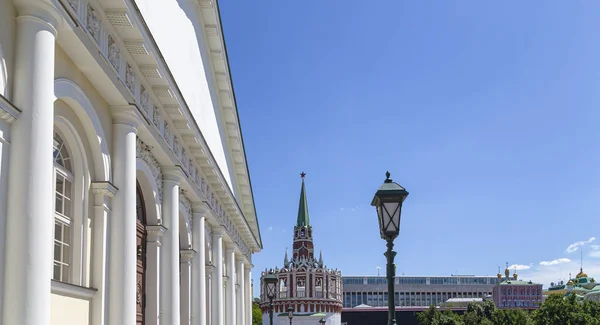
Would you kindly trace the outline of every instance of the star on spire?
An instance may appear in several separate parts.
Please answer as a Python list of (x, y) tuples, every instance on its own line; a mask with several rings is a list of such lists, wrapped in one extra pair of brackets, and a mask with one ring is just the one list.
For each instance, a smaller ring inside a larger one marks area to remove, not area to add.
[(303, 173), (302, 171), (300, 175), (302, 179), (304, 179), (306, 175), (306, 174), (303, 170)]

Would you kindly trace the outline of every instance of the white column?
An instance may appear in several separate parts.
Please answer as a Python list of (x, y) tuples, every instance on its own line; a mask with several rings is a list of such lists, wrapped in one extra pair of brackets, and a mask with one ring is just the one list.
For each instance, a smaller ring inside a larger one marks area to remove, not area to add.
[(181, 283), (180, 281), (181, 290), (180, 323), (182, 325), (191, 325), (192, 291), (192, 261), (196, 252), (190, 249), (191, 250), (182, 250), (180, 254), (181, 254), (181, 260), (180, 264), (181, 272)]
[(162, 238), (166, 232), (166, 228), (161, 225), (151, 225), (146, 227), (147, 232), (146, 245), (146, 267), (145, 276), (146, 280), (145, 289), (146, 298), (145, 319), (145, 325), (156, 325), (160, 324), (159, 320), (160, 316), (160, 298), (161, 260)]
[(243, 276), (244, 276), (245, 291), (246, 297), (245, 296), (246, 303), (245, 301), (246, 311), (246, 325), (252, 325), (252, 299), (253, 295), (252, 291), (251, 274), (252, 265), (248, 263), (245, 267)]
[(109, 224), (108, 263), (109, 269), (107, 282), (108, 288), (108, 324), (135, 324), (136, 320), (137, 272), (137, 240), (136, 217), (136, 135), (137, 131), (136, 126), (140, 120), (135, 107), (113, 107), (114, 122), (113, 127), (113, 146), (112, 165), (114, 185), (119, 189), (113, 200), (113, 212)]
[(8, 176), (9, 187), (6, 220), (6, 246), (4, 282), (3, 317), (3, 324), (36, 325), (49, 324), (53, 251), (53, 209), (54, 205), (52, 156), (53, 152), (54, 96), (54, 79), (56, 26), (60, 18), (54, 7), (45, 1), (37, 1), (29, 7), (20, 6), (16, 9), (20, 15), (16, 20), (15, 59), (13, 98), (15, 105), (22, 110), (20, 117), (11, 127), (12, 142), (9, 163), (12, 167)]
[[(6, 222), (6, 211), (8, 192), (8, 181), (9, 167), (8, 165), (10, 138), (9, 134), (10, 130), (10, 125), (6, 123), (5, 118), (9, 117), (2, 114), (2, 109), (0, 109), (0, 239), (0, 261), (0, 265), (5, 265), (4, 252), (5, 254)], [(2, 314), (2, 292), (4, 292), (3, 282), (4, 278), (4, 267), (0, 267), (0, 315)], [(2, 321), (2, 317), (0, 317), (0, 325)]]
[(205, 249), (206, 245), (205, 230), (205, 217), (206, 205), (202, 204), (193, 206), (193, 235), (192, 233), (193, 244), (196, 254), (192, 262), (192, 325), (206, 325), (206, 303), (207, 299), (206, 284), (206, 253)]
[(233, 248), (228, 248), (226, 251), (226, 267), (227, 271), (228, 283), (226, 295), (227, 314), (226, 319), (228, 325), (236, 325), (236, 315), (235, 292), (236, 281), (235, 274), (235, 253)]
[(163, 168), (163, 203), (162, 207), (163, 219), (163, 224), (167, 229), (163, 243), (161, 253), (161, 311), (161, 324), (175, 325), (180, 323), (180, 303), (179, 254), (179, 177), (180, 173), (176, 169)]
[(94, 209), (92, 235), (91, 286), (98, 290), (91, 301), (91, 325), (104, 325), (106, 320), (106, 288), (107, 266), (108, 223), (110, 218), (111, 211), (110, 206), (110, 200), (117, 192), (116, 187), (107, 182), (100, 182), (96, 183), (92, 183), (92, 192), (94, 195)]
[(213, 288), (214, 269), (214, 265), (206, 265), (206, 272), (207, 276), (206, 280), (207, 296), (211, 298), (206, 300), (206, 325), (210, 325), (214, 324), (213, 318), (213, 314), (212, 310), (213, 306), (212, 303), (214, 299), (213, 292), (212, 288)]
[(212, 320), (211, 325), (224, 325), (223, 294), (223, 240), (222, 236), (223, 232), (222, 227), (216, 227), (213, 230), (213, 253), (212, 253), (214, 264), (214, 269), (212, 281), (213, 283), (213, 291), (211, 296), (212, 310)]
[(236, 262), (237, 262), (236, 267), (236, 276), (238, 280), (238, 291), (236, 295), (236, 301), (237, 311), (236, 313), (237, 325), (246, 325), (245, 314), (245, 306), (246, 302), (245, 287), (245, 271), (243, 259), (239, 258)]

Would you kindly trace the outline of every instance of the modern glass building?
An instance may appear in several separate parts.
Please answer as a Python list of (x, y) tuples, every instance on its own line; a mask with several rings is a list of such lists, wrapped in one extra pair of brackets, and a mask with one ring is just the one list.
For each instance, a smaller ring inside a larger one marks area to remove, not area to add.
[[(452, 276), (401, 276), (395, 277), (395, 305), (401, 307), (424, 307), (432, 305), (437, 305), (451, 298), (485, 298), (491, 296), (498, 279), (494, 276), (450, 275)], [(387, 307), (387, 281), (385, 276), (343, 276), (343, 308), (354, 308), (363, 305), (374, 307)]]

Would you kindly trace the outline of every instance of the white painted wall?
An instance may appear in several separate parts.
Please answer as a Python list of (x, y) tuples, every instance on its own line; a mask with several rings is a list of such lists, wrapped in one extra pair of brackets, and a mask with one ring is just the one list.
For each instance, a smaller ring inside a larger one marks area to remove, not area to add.
[(63, 296), (56, 294), (52, 294), (51, 299), (51, 318), (50, 325), (88, 325), (90, 317), (90, 302), (83, 299), (74, 298)]
[(204, 54), (207, 58), (202, 24), (198, 19), (197, 6), (189, 0), (135, 0), (175, 79), (217, 163), (233, 192), (232, 179), (228, 162), (229, 155), (226, 146), (218, 100), (213, 100), (211, 92), (212, 72), (209, 61), (203, 57)]

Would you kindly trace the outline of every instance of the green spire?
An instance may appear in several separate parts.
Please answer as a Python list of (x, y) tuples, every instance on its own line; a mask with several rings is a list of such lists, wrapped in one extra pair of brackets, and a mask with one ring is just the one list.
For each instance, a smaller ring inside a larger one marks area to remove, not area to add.
[(309, 217), (308, 208), (305, 190), (304, 179), (304, 178), (306, 174), (303, 172), (301, 173), (302, 183), (300, 198), (297, 222), (296, 226), (299, 227), (304, 226), (308, 226), (310, 225), (309, 221)]

